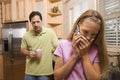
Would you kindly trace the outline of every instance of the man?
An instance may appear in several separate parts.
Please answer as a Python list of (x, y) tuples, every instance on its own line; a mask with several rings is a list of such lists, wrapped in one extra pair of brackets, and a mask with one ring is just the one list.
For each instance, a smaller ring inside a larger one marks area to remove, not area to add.
[[(26, 54), (26, 63), (25, 76), (25, 80), (48, 80), (48, 76), (52, 75), (53, 74), (52, 59), (52, 49), (56, 47), (58, 43), (58, 40), (53, 30), (48, 28), (44, 28), (42, 25), (42, 18), (41, 13), (37, 11), (34, 11), (30, 13), (29, 18), (30, 21), (32, 25), (33, 29), (27, 32), (26, 33), (23, 37), (21, 45), (21, 51), (25, 56)], [(42, 52), (42, 56), (38, 58), (36, 55), (36, 52), (34, 52), (38, 49), (40, 49)]]

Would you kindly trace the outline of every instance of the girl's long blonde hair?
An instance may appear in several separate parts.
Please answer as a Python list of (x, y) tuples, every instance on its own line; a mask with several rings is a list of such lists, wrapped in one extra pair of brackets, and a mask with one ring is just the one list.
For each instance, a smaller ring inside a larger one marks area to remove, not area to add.
[(67, 39), (72, 40), (74, 33), (77, 28), (77, 25), (79, 25), (83, 22), (84, 22), (85, 19), (88, 19), (93, 21), (99, 25), (100, 27), (100, 29), (93, 43), (97, 45), (99, 49), (99, 54), (98, 52), (99, 56), (100, 64), (101, 73), (103, 78), (106, 77), (108, 66), (108, 57), (106, 43), (105, 38), (104, 27), (105, 29), (104, 24), (104, 22), (103, 17), (99, 14), (100, 13), (95, 10), (88, 10), (85, 12), (80, 16), (78, 18), (74, 24), (72, 30), (69, 35)]

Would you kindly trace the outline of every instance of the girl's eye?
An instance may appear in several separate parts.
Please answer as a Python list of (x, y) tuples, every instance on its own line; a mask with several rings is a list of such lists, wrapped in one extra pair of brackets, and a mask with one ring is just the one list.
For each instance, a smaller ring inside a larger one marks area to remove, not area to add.
[(87, 31), (83, 31), (83, 34), (88, 34), (88, 32)]

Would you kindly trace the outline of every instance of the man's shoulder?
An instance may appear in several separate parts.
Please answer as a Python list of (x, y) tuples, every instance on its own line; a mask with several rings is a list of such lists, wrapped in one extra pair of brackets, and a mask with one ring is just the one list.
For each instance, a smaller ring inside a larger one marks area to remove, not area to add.
[(32, 28), (31, 30), (29, 30), (25, 33), (34, 33), (34, 30)]
[(33, 30), (31, 30), (27, 31), (24, 35), (25, 36), (29, 36), (27, 35), (33, 34)]
[(48, 31), (53, 31), (51, 28), (45, 27), (44, 26), (43, 30)]
[(43, 29), (47, 34), (51, 35), (55, 34), (54, 30), (50, 28), (43, 28)]

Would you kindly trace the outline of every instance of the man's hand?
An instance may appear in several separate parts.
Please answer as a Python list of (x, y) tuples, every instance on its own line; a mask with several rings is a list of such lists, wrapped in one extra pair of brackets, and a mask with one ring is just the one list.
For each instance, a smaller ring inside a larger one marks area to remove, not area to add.
[(36, 52), (34, 51), (29, 51), (29, 57), (34, 58), (32, 57), (36, 57)]

